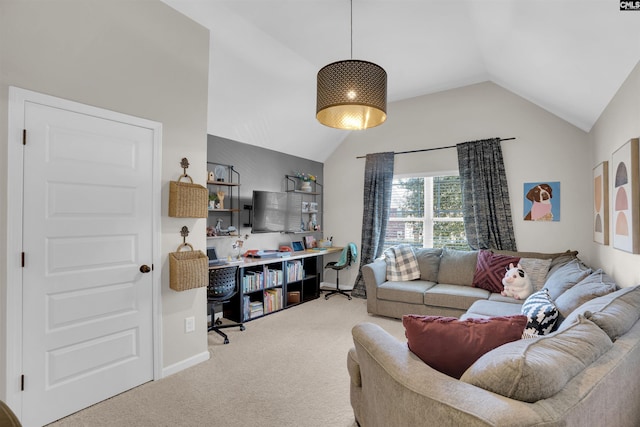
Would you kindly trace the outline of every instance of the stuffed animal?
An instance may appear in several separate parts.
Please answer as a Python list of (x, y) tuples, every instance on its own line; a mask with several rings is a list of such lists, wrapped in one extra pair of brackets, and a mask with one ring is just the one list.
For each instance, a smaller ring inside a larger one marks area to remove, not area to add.
[(515, 268), (511, 262), (502, 282), (504, 289), (500, 294), (504, 296), (510, 296), (518, 300), (527, 298), (533, 291), (533, 286), (528, 276), (519, 263)]

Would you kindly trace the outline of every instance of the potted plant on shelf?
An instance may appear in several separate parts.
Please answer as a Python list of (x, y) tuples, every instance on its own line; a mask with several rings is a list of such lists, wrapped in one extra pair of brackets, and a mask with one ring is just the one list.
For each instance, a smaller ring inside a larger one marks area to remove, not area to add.
[(317, 178), (313, 175), (304, 173), (297, 172), (296, 175), (301, 181), (301, 185), (300, 190), (306, 192), (310, 192), (312, 191), (312, 187), (311, 182), (315, 182)]
[(209, 210), (213, 210), (216, 209), (216, 205), (218, 201), (218, 197), (217, 197), (216, 193), (209, 193)]

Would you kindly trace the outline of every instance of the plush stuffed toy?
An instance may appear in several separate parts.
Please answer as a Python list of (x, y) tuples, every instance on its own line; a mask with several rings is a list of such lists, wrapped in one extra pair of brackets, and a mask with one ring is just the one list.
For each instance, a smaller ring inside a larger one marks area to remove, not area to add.
[(533, 291), (533, 286), (528, 276), (519, 263), (515, 268), (511, 262), (502, 282), (504, 289), (500, 294), (504, 296), (510, 296), (518, 300), (527, 298)]

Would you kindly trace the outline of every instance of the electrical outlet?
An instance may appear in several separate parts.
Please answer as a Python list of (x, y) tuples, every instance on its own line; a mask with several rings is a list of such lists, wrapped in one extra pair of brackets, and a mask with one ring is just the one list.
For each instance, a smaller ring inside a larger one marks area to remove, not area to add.
[(185, 333), (195, 332), (195, 318), (193, 317), (187, 317), (189, 318), (185, 318)]

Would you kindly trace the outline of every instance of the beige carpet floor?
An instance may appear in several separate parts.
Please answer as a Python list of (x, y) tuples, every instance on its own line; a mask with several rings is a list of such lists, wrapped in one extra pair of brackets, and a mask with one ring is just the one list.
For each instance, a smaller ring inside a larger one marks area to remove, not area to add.
[(338, 294), (327, 300), (321, 298), (247, 323), (245, 332), (235, 328), (225, 330), (231, 342), (225, 346), (221, 337), (213, 332), (208, 336), (211, 359), (205, 362), (158, 381), (150, 382), (81, 411), (50, 425), (56, 427), (79, 426), (87, 427), (112, 426), (155, 426), (288, 427), (352, 427), (356, 426), (349, 401), (349, 378), (346, 366), (347, 350), (352, 347), (351, 328), (360, 321), (377, 323), (399, 339), (404, 340), (404, 330), (400, 321), (366, 314), (366, 300), (354, 298), (350, 301)]

